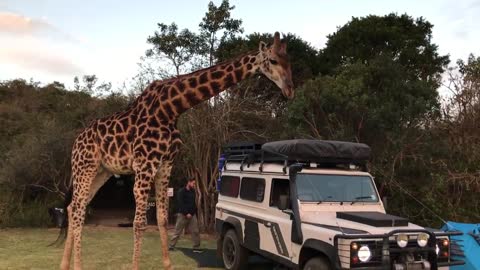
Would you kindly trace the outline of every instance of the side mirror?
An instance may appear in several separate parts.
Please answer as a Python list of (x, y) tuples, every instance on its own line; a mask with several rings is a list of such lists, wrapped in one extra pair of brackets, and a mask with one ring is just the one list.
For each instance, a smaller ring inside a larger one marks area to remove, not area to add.
[(287, 195), (280, 195), (279, 198), (279, 203), (278, 208), (283, 211), (284, 210), (288, 209), (289, 203), (289, 199)]

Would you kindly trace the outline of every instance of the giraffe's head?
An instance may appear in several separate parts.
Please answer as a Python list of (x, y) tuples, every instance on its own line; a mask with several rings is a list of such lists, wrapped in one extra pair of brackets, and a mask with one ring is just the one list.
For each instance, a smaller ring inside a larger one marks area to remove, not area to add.
[(269, 45), (263, 42), (260, 42), (259, 48), (261, 60), (260, 69), (262, 73), (276, 84), (281, 90), (284, 96), (290, 99), (292, 99), (294, 95), (293, 85), (290, 64), (288, 56), (286, 52), (286, 43), (284, 40), (280, 41), (280, 35), (277, 31), (274, 35), (274, 40), (273, 44)]

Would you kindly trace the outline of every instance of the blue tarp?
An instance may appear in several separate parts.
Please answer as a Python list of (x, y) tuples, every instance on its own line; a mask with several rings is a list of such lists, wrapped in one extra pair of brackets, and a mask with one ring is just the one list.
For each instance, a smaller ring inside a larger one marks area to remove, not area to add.
[[(478, 224), (459, 223), (448, 221), (440, 230), (447, 231), (459, 231), (463, 232), (463, 235), (453, 236), (451, 237), (452, 241), (451, 254), (453, 259), (460, 259), (465, 261), (464, 265), (450, 267), (450, 269), (455, 270), (480, 270), (480, 223)], [(456, 248), (457, 244), (460, 249)]]

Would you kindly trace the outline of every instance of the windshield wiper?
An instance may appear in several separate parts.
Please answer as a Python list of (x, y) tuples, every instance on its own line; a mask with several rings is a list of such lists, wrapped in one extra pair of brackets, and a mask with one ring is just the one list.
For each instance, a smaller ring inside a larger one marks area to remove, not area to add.
[(354, 203), (360, 201), (358, 200), (369, 199), (373, 198), (370, 196), (358, 196), (360, 197), (356, 197), (354, 201), (352, 201), (350, 205), (353, 205)]

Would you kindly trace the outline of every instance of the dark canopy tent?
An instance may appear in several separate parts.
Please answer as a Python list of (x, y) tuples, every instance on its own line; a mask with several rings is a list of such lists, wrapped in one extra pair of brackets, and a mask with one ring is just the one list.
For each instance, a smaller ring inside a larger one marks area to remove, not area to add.
[(264, 151), (285, 156), (290, 160), (306, 161), (319, 162), (340, 161), (356, 163), (357, 162), (366, 162), (370, 157), (370, 148), (367, 144), (347, 142), (320, 140), (297, 139), (295, 140), (288, 140), (271, 142), (263, 144), (261, 149)]

